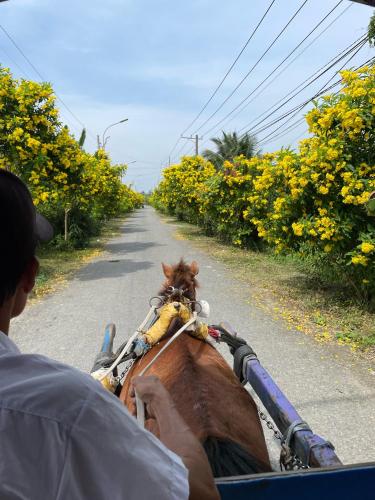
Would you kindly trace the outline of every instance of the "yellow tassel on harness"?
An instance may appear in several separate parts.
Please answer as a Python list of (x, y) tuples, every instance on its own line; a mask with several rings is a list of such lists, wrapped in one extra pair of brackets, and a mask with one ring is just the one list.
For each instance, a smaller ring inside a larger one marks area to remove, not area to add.
[[(158, 320), (147, 332), (142, 338), (151, 346), (155, 345), (167, 332), (172, 320), (178, 317), (182, 322), (184, 324), (188, 322), (192, 316), (191, 315), (191, 311), (183, 303), (174, 302), (164, 305), (160, 310), (160, 316)], [(206, 342), (209, 336), (208, 331), (208, 326), (201, 322), (196, 322), (195, 324), (189, 327), (188, 332), (195, 337)]]
[(197, 322), (196, 324), (196, 328), (190, 332), (193, 336), (200, 340), (207, 341), (209, 335), (208, 330), (208, 325), (201, 322)]
[(185, 323), (190, 320), (191, 314), (188, 308), (183, 304), (177, 302), (173, 302), (162, 306), (159, 312), (159, 318), (156, 322), (146, 333), (142, 338), (151, 346), (155, 345), (167, 332), (172, 320), (179, 317), (183, 323)]

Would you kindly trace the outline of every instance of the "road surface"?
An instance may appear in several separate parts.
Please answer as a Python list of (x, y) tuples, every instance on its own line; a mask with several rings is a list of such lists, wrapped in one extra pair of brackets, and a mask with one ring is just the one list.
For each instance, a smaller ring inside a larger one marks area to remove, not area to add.
[(148, 299), (158, 292), (162, 279), (161, 262), (174, 263), (182, 256), (188, 261), (197, 260), (200, 266), (199, 280), (201, 284), (198, 297), (208, 300), (211, 306), (211, 318), (214, 323), (227, 319), (253, 347), (264, 365), (315, 432), (327, 438), (335, 444), (337, 453), (344, 463), (375, 461), (375, 399), (374, 378), (365, 367), (354, 361), (344, 348), (318, 344), (313, 339), (299, 332), (287, 330), (283, 325), (249, 303), (249, 293), (244, 285), (233, 280), (229, 271), (224, 266), (193, 247), (191, 243), (174, 239), (174, 225), (164, 223), (152, 208), (147, 207), (132, 214), (124, 224), (120, 235), (109, 242), (105, 253), (79, 271), (67, 286), (28, 308), (26, 312), (12, 323), (11, 335), (23, 351), (41, 353), (88, 371), (99, 347), (105, 325), (111, 321), (116, 323), (118, 330), (118, 343), (131, 334), (143, 319), (148, 309)]

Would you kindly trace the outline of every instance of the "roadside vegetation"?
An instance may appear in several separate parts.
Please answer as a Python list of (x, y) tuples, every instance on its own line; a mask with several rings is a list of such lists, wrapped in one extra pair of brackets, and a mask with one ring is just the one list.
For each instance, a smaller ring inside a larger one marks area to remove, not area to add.
[(41, 267), (36, 294), (39, 295), (55, 285), (59, 280), (63, 280), (69, 273), (98, 252), (100, 240), (113, 224), (107, 224), (111, 219), (125, 214), (140, 206), (143, 202), (143, 196), (136, 192), (122, 182), (127, 169), (127, 165), (113, 165), (107, 153), (101, 147), (92, 155), (83, 149), (86, 136), (84, 129), (78, 142), (66, 126), (62, 125), (56, 105), (56, 97), (50, 84), (14, 78), (9, 70), (0, 65), (0, 167), (16, 174), (28, 185), (35, 204), (40, 212), (52, 223), (55, 235), (53, 241), (39, 249)]
[(93, 155), (83, 150), (86, 134), (85, 129), (77, 141), (68, 128), (62, 124), (56, 104), (56, 97), (50, 84), (15, 79), (7, 68), (0, 66), (0, 167), (11, 171), (21, 177), (28, 186), (38, 210), (50, 220), (55, 230), (55, 247), (59, 250), (85, 247), (89, 240), (99, 233), (101, 225), (111, 218), (128, 212), (141, 204), (144, 198), (123, 183), (122, 179), (126, 172), (127, 165), (112, 165), (107, 153), (101, 147)]
[[(343, 85), (338, 93), (322, 97), (305, 117), (312, 136), (300, 142), (299, 150), (283, 149), (274, 153), (255, 154), (255, 143), (249, 156), (239, 155), (230, 160), (224, 159), (221, 166), (217, 164), (217, 158), (212, 162), (202, 157), (183, 157), (180, 163), (164, 170), (163, 179), (154, 192), (151, 201), (156, 208), (180, 219), (200, 226), (199, 238), (212, 236), (239, 249), (223, 246), (220, 251), (230, 260), (242, 262), (241, 273), (251, 278), (264, 276), (264, 283), (258, 282), (259, 289), (270, 288), (281, 299), (286, 293), (289, 311), (293, 302), (300, 324), (308, 320), (322, 328), (322, 339), (334, 337), (341, 342), (350, 342), (353, 346), (366, 348), (375, 345), (374, 319), (375, 301), (375, 220), (374, 216), (375, 190), (375, 67), (371, 66), (355, 71), (345, 71), (341, 73)], [(219, 153), (225, 159), (225, 150)]]

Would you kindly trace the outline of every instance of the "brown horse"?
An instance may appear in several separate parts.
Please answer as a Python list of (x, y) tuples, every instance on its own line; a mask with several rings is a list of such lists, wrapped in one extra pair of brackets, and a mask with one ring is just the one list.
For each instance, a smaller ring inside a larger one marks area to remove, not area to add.
[[(267, 449), (256, 405), (250, 394), (246, 391), (220, 353), (208, 343), (196, 339), (185, 332), (176, 339), (149, 369), (145, 375), (155, 375), (159, 378), (170, 393), (178, 410), (202, 444), (206, 452), (215, 477), (247, 474), (271, 471)], [(165, 300), (170, 299), (171, 287), (183, 293), (185, 300), (196, 301), (198, 265), (195, 261), (189, 266), (182, 259), (176, 266), (162, 265), (166, 280), (160, 293)], [(119, 398), (131, 409), (133, 405), (130, 395), (131, 378), (138, 375), (141, 371), (155, 356), (163, 346), (167, 340), (163, 339), (142, 358), (135, 363), (128, 375)], [(146, 422), (146, 427), (158, 437), (157, 423), (149, 418)], [(178, 320), (174, 320), (169, 329), (166, 338), (177, 331), (181, 325)], [(179, 300), (176, 295), (172, 300)]]

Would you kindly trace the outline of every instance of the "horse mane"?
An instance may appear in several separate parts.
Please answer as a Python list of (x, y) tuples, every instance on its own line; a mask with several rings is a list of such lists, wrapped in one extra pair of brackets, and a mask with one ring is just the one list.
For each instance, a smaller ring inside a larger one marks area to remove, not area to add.
[(168, 276), (166, 280), (163, 284), (159, 294), (164, 297), (168, 295), (168, 287), (172, 286), (176, 288), (184, 288), (186, 291), (185, 296), (191, 300), (195, 300), (195, 291), (199, 286), (199, 284), (195, 276), (196, 276), (192, 270), (190, 265), (185, 262), (183, 258), (176, 264), (171, 266), (170, 276)]

